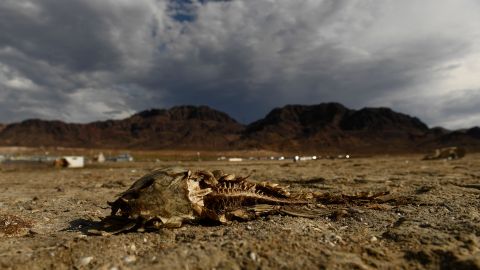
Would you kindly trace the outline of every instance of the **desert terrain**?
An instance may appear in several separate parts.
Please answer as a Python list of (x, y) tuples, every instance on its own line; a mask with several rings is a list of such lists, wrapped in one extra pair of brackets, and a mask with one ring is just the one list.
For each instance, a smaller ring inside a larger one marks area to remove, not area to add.
[[(263, 160), (239, 162), (213, 161), (173, 161), (89, 164), (83, 169), (57, 169), (47, 166), (13, 166), (0, 163), (0, 269), (293, 269), (480, 269), (480, 154), (469, 154), (464, 159), (454, 160), (421, 161), (421, 155), (380, 156), (346, 159), (324, 159), (300, 162)], [(324, 214), (314, 219), (276, 215), (263, 217), (253, 221), (243, 222), (235, 221), (228, 225), (190, 224), (177, 229), (165, 229), (155, 232), (135, 232), (106, 236), (90, 235), (87, 231), (111, 211), (107, 202), (126, 189), (138, 178), (153, 169), (169, 166), (179, 166), (192, 169), (219, 169), (239, 175), (251, 175), (251, 181), (269, 181), (289, 186), (292, 191), (299, 192), (303, 191), (353, 195), (359, 192), (390, 192), (369, 203), (350, 201), (315, 206)]]

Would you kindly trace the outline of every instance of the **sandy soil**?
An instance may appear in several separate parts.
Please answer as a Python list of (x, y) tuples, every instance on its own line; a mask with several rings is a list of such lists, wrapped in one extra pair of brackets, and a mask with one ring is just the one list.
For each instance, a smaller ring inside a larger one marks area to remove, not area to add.
[[(247, 163), (193, 162), (103, 164), (80, 169), (64, 169), (0, 166), (0, 269), (7, 269), (225, 269), (480, 269), (480, 154), (453, 161), (420, 161), (420, 156), (383, 157), (343, 160), (322, 160), (306, 162), (251, 162)], [(156, 232), (123, 234), (112, 236), (98, 236), (86, 235), (86, 230), (110, 212), (106, 202), (125, 189), (136, 179), (152, 169), (170, 165), (177, 165), (193, 169), (219, 169), (240, 175), (253, 174), (251, 179), (260, 181), (267, 180), (290, 186), (292, 190), (353, 194), (362, 191), (390, 191), (380, 202), (359, 205), (354, 203), (325, 206), (325, 215), (316, 219), (282, 216), (271, 216), (248, 222), (236, 222), (223, 226), (187, 225), (179, 229), (166, 229)]]

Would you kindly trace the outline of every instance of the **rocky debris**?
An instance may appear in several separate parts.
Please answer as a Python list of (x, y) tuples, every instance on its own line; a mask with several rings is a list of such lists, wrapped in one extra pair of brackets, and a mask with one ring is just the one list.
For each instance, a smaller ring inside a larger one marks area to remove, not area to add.
[(462, 158), (465, 156), (466, 152), (467, 151), (463, 148), (459, 147), (449, 147), (445, 148), (442, 148), (436, 149), (434, 153), (433, 154), (429, 154), (424, 157), (423, 160), (431, 160), (446, 159), (450, 160)]

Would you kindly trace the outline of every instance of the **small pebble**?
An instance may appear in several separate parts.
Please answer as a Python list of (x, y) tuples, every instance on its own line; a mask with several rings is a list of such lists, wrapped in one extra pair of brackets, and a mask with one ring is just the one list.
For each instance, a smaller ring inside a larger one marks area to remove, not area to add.
[(95, 257), (91, 256), (86, 256), (88, 257), (83, 257), (79, 259), (78, 264), (80, 267), (88, 265), (93, 259)]
[(39, 230), (38, 232), (37, 230), (33, 228), (31, 229), (27, 232), (31, 235), (39, 234)]
[(378, 241), (377, 237), (373, 236), (370, 238), (370, 242), (374, 242)]
[(87, 235), (83, 234), (79, 234), (75, 236), (74, 239), (83, 239), (87, 238)]
[(128, 264), (131, 263), (135, 262), (136, 260), (136, 256), (132, 255), (127, 255), (129, 256), (125, 256), (123, 259), (124, 262)]
[(256, 261), (257, 260), (257, 256), (255, 252), (251, 252), (250, 251), (249, 256), (252, 261)]

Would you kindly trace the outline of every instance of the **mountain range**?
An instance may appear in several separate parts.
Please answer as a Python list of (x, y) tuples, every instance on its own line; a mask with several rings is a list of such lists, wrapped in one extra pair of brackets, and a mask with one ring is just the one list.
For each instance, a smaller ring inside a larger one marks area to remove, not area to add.
[(263, 118), (248, 125), (243, 125), (225, 113), (205, 106), (179, 106), (168, 109), (154, 109), (143, 111), (121, 120), (111, 120), (80, 124), (32, 119), (6, 125), (0, 125), (0, 146), (54, 146), (96, 148), (196, 150), (220, 150), (263, 149), (288, 152), (300, 151), (307, 153), (321, 152), (378, 153), (404, 153), (429, 151), (437, 147), (452, 146), (462, 146), (471, 151), (480, 151), (480, 127), (453, 131), (438, 127), (430, 128), (417, 118), (385, 108), (365, 108), (358, 110), (349, 109), (338, 103), (324, 103), (316, 105), (290, 105), (274, 109)]

